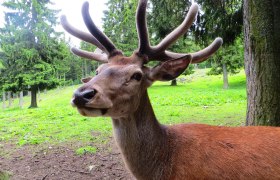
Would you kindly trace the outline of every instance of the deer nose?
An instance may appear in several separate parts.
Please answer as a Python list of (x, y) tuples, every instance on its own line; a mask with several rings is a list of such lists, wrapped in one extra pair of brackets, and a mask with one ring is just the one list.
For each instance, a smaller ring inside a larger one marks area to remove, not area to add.
[(86, 90), (82, 92), (78, 90), (74, 93), (74, 97), (72, 101), (72, 103), (78, 107), (84, 107), (85, 105), (86, 104), (92, 100), (90, 99), (93, 99), (97, 92), (94, 88), (93, 90)]

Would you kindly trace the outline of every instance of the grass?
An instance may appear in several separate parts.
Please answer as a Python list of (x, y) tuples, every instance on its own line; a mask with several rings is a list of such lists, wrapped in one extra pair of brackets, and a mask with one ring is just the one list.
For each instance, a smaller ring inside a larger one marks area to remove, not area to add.
[(230, 81), (230, 89), (226, 90), (222, 89), (223, 85), (222, 76), (205, 76), (203, 71), (193, 75), (187, 79), (188, 83), (182, 84), (173, 87), (169, 86), (169, 83), (164, 83), (160, 82), (155, 84), (150, 90), (150, 98), (152, 99), (152, 103), (157, 116), (161, 121), (168, 124), (172, 124), (184, 122), (190, 122), (203, 123), (215, 125), (227, 125), (232, 126), (241, 125), (245, 122), (246, 106), (246, 102), (245, 77), (244, 72), (229, 77)]
[(91, 154), (95, 154), (97, 150), (97, 148), (92, 146), (85, 146), (87, 147), (82, 147), (77, 149), (76, 152), (77, 155), (83, 155), (87, 153)]
[(11, 176), (12, 175), (8, 172), (4, 172), (0, 170), (0, 180), (9, 180)]
[[(15, 144), (19, 146), (26, 145), (41, 145), (48, 144), (57, 145), (61, 143), (78, 143), (83, 145), (78, 152), (86, 152), (84, 151), (94, 152), (94, 147), (90, 148), (86, 146), (92, 142), (103, 143), (112, 133), (112, 128), (110, 118), (90, 118), (82, 117), (75, 109), (71, 107), (69, 102), (73, 92), (78, 86), (65, 87), (66, 88), (49, 91), (45, 94), (40, 94), (39, 108), (35, 109), (28, 109), (29, 101), (28, 97), (25, 97), (25, 104), (23, 109), (14, 107), (4, 110), (0, 110), (0, 151), (4, 143), (8, 143)], [(241, 125), (245, 122), (246, 105), (245, 77), (244, 72), (229, 77), (230, 85), (230, 89), (226, 90), (222, 89), (222, 76), (205, 76), (205, 70), (201, 70), (186, 78), (186, 82), (174, 87), (169, 86), (169, 82), (156, 82), (149, 90), (149, 95), (158, 119), (164, 124), (172, 124), (186, 122), (206, 123), (207, 124), (232, 126)]]

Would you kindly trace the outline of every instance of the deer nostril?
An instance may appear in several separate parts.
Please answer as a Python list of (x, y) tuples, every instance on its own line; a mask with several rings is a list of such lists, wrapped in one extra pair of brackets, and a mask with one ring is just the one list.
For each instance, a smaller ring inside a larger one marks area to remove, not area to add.
[(72, 101), (73, 105), (79, 107), (83, 107), (88, 103), (89, 103), (92, 98), (96, 95), (97, 91), (95, 90), (87, 90), (83, 92), (82, 92), (79, 90), (78, 90), (74, 93), (74, 97)]
[(90, 100), (91, 99), (96, 95), (97, 91), (95, 90), (89, 90), (91, 91), (87, 91), (83, 92), (83, 95), (82, 95), (84, 99)]

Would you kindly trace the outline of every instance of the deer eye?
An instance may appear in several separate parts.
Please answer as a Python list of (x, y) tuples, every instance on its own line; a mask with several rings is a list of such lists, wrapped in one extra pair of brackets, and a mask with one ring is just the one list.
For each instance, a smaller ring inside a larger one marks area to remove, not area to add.
[(142, 79), (142, 73), (138, 72), (136, 73), (134, 73), (131, 77), (131, 79), (139, 81)]
[(95, 74), (96, 75), (98, 75), (98, 71), (96, 69)]

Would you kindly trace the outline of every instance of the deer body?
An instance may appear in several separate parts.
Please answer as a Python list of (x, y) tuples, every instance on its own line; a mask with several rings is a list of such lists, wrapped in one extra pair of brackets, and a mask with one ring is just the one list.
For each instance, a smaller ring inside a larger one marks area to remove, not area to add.
[[(212, 44), (200, 51), (188, 54), (181, 54), (168, 51), (167, 48), (185, 33), (195, 19), (198, 9), (197, 3), (192, 5), (183, 23), (173, 31), (156, 46), (150, 46), (146, 20), (146, 12), (147, 0), (139, 0), (136, 16), (137, 29), (139, 40), (139, 48), (129, 57), (125, 57), (121, 51), (117, 49), (110, 39), (95, 26), (89, 14), (89, 3), (84, 3), (82, 10), (83, 19), (90, 33), (83, 32), (71, 26), (65, 16), (61, 16), (61, 22), (66, 31), (83, 40), (96, 46), (105, 53), (93, 53), (72, 47), (72, 53), (85, 58), (96, 60), (105, 64), (98, 67), (96, 76), (83, 79), (84, 84), (74, 92), (72, 103), (82, 116), (107, 116), (112, 118), (115, 139), (122, 153), (126, 166), (136, 178), (145, 180), (154, 179), (258, 179), (280, 179), (280, 129), (269, 127), (226, 127), (192, 124), (184, 124), (172, 126), (164, 126), (157, 121), (148, 96), (147, 89), (155, 81), (168, 81), (178, 77), (187, 68), (190, 63), (199, 63), (204, 61), (219, 49), (222, 44), (222, 38), (216, 38)], [(145, 65), (150, 61), (160, 61), (158, 65), (152, 68)]]
[(280, 136), (280, 132), (279, 128), (255, 127), (221, 127), (205, 125), (181, 125), (172, 128), (180, 137), (181, 143), (178, 143), (178, 150), (176, 154), (182, 155), (181, 157), (177, 157), (175, 164), (180, 164), (174, 169), (175, 179), (184, 179), (181, 177), (187, 177), (190, 179), (280, 179), (280, 166), (279, 149), (280, 143), (274, 138)]
[(113, 119), (114, 135), (116, 141), (121, 151), (127, 167), (134, 174), (136, 178), (145, 180), (152, 179), (280, 179), (280, 140), (275, 137), (280, 137), (280, 129), (269, 127), (232, 127), (214, 126), (198, 124), (185, 124), (170, 126), (164, 126), (159, 124), (155, 117), (147, 95), (141, 98), (144, 102), (140, 102), (139, 111), (123, 119)]

